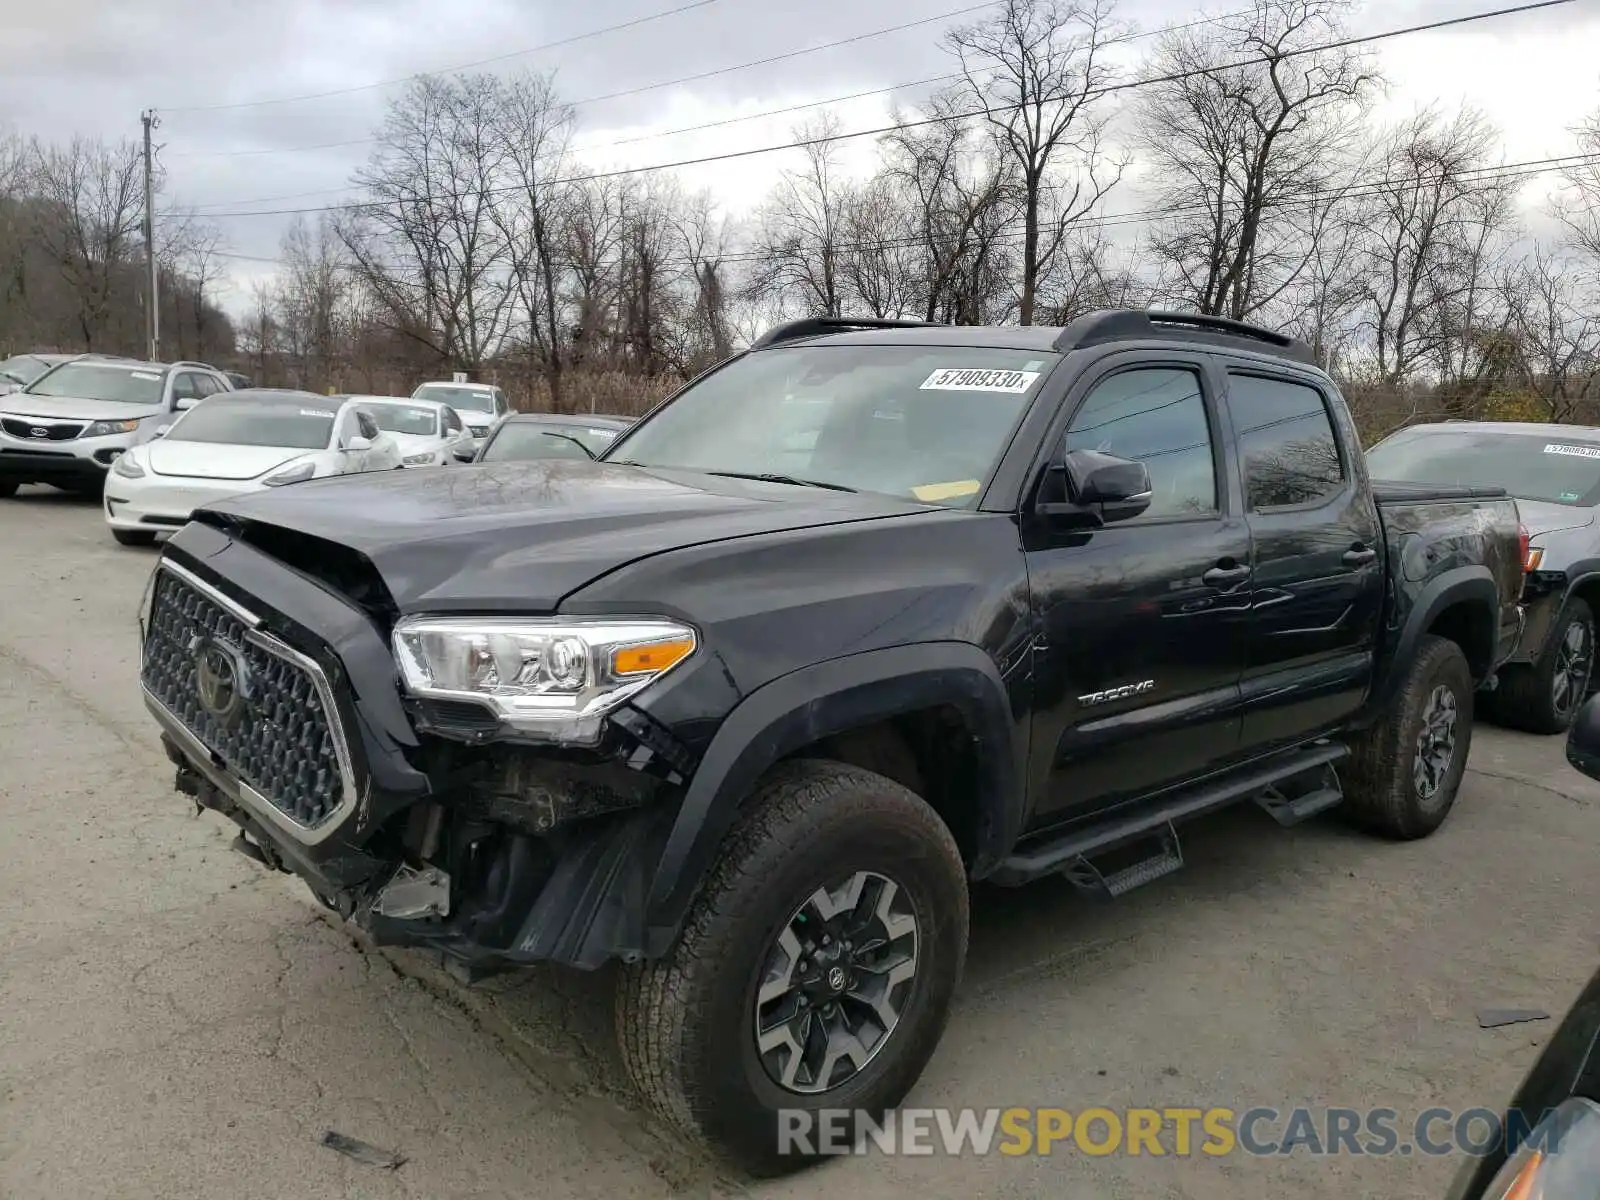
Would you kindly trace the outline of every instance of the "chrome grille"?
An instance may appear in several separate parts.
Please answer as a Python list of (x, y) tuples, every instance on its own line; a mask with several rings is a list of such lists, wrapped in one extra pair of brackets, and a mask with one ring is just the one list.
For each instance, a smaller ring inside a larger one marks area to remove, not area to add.
[(8, 417), (0, 419), (0, 429), (14, 438), (31, 441), (65, 441), (77, 438), (85, 426), (81, 423), (62, 424), (46, 420), (35, 421)]
[[(232, 774), (298, 829), (312, 832), (330, 821), (352, 798), (344, 744), (326, 688), (291, 649), (259, 631), (197, 584), (164, 563), (155, 576), (147, 621), (141, 679), (145, 690)], [(201, 662), (211, 652), (224, 662), (234, 690), (226, 694), (238, 701), (225, 710), (218, 702), (217, 668)], [(203, 695), (202, 670), (208, 673), (209, 692)]]

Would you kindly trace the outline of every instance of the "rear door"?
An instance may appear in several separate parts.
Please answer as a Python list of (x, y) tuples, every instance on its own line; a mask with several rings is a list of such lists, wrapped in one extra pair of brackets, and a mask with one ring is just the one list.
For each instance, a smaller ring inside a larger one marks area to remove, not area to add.
[(1245, 747), (1263, 749), (1304, 739), (1339, 723), (1360, 707), (1371, 684), (1383, 595), (1382, 534), (1377, 509), (1357, 456), (1359, 441), (1345, 408), (1325, 380), (1313, 375), (1241, 361), (1225, 363), (1225, 404), (1237, 438), (1245, 505), (1256, 554), (1251, 587), (1253, 620), (1242, 686)]
[(1041, 636), (1035, 655), (1035, 706), (1030, 783), (1038, 822), (1145, 794), (1220, 767), (1237, 753), (1241, 726), (1239, 691), (1249, 628), (1251, 540), (1230, 475), (1207, 355), (1143, 351), (1104, 358), (1075, 385), (1047, 445), (1107, 452), (1146, 463), (1154, 500), (1144, 515), (1091, 531), (1057, 532), (1030, 518), (1033, 497), (1050, 484), (1048, 474), (1035, 484), (1022, 517), (1031, 596)]

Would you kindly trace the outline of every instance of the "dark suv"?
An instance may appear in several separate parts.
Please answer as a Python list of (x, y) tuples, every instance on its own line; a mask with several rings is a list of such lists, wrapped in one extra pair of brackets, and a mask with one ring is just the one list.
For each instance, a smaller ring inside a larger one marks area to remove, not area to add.
[(616, 1025), (631, 1076), (664, 1116), (758, 1172), (800, 1166), (779, 1138), (786, 1113), (843, 1108), (878, 1114), (904, 1097), (938, 1044), (966, 956), (969, 878), (1011, 885), (1054, 875), (1114, 897), (1182, 866), (1180, 822), (1225, 805), (1252, 801), (1285, 826), (1336, 807), (1390, 838), (1425, 837), (1449, 814), (1468, 757), (1474, 692), (1517, 639), (1522, 560), (1515, 506), (1496, 488), (1371, 486), (1341, 395), (1303, 345), (1265, 330), (1196, 316), (1108, 311), (1063, 328), (967, 328), (814, 319), (784, 327), (685, 388), (619, 437), (605, 455), (303, 485), (204, 507), (165, 547), (144, 617), (143, 689), (185, 793), (237, 822), (246, 854), (301, 876), (326, 904), (385, 943), (433, 947), (471, 971), (543, 960), (589, 968), (622, 961)]

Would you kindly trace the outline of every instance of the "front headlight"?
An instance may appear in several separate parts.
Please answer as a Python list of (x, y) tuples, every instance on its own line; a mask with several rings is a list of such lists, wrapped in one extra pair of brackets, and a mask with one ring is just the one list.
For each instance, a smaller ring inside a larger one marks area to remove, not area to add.
[(403, 460), (403, 464), (413, 466), (430, 464), (434, 461), (435, 453), (431, 452), (421, 453), (405, 457)]
[(146, 473), (138, 461), (137, 455), (130, 451), (117, 456), (111, 468), (111, 473), (118, 476), (131, 479), (144, 477)]
[(468, 425), (469, 431), (474, 438), (481, 438), (487, 435), (488, 429), (488, 425)]
[(299, 465), (266, 477), (262, 481), (264, 485), (274, 487), (299, 482), (312, 478), (315, 473), (315, 464), (311, 462), (306, 462)]
[(418, 617), (401, 620), (393, 632), (393, 646), (407, 692), (416, 697), (474, 702), (486, 707), (513, 729), (536, 738), (570, 744), (594, 744), (599, 738), (605, 714), (691, 656), (697, 647), (697, 633), (686, 625), (662, 619), (467, 619)]
[(94, 421), (83, 432), (81, 436), (88, 438), (130, 433), (137, 432), (139, 425), (139, 420), (122, 420), (118, 421)]

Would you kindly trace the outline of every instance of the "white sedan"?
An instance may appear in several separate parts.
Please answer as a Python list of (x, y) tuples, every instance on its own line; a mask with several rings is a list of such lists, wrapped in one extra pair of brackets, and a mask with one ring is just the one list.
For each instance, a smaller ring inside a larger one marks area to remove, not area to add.
[(347, 397), (371, 415), (379, 428), (393, 437), (400, 447), (403, 465), (407, 467), (444, 466), (470, 457), (474, 440), (460, 415), (448, 405), (440, 402), (383, 396), (360, 395)]
[(372, 416), (354, 401), (294, 391), (254, 389), (228, 393), (199, 403), (179, 417), (157, 439), (123, 452), (109, 471), (104, 494), (104, 515), (116, 541), (124, 545), (149, 545), (159, 532), (182, 527), (196, 508), (222, 498), (316, 478), (399, 468), (403, 454), (396, 439), (379, 428)]

